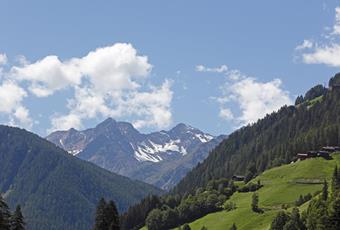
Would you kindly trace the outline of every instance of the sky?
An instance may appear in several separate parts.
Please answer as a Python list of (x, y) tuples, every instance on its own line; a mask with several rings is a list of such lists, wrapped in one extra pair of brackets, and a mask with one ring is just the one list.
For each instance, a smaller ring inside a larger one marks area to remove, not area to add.
[(178, 123), (185, 123), (215, 135), (227, 134), (244, 125), (254, 122), (286, 104), (293, 104), (296, 97), (317, 84), (327, 85), (329, 78), (340, 71), (340, 1), (275, 0), (251, 1), (179, 1), (130, 1), (82, 1), (78, 0), (38, 1), (0, 0), (0, 123), (24, 128), (44, 136), (55, 130), (84, 129), (94, 126), (108, 117), (131, 123), (142, 132), (149, 132), (169, 129)]

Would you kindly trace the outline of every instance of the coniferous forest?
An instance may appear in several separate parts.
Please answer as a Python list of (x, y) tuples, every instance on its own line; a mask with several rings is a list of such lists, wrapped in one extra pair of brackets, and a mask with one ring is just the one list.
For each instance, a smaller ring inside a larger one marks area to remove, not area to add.
[[(256, 191), (262, 187), (261, 181), (241, 187), (235, 185), (231, 179), (233, 175), (244, 175), (243, 179), (246, 183), (259, 174), (267, 169), (286, 164), (296, 160), (296, 153), (305, 152), (315, 149), (319, 149), (323, 146), (336, 146), (340, 144), (340, 88), (335, 87), (340, 81), (340, 74), (336, 74), (329, 82), (329, 88), (319, 85), (311, 89), (303, 96), (299, 96), (294, 106), (286, 106), (253, 124), (238, 130), (233, 133), (215, 149), (210, 153), (209, 157), (195, 168), (167, 195), (160, 197), (152, 196), (145, 199), (138, 204), (129, 208), (121, 217), (122, 229), (138, 229), (146, 225), (149, 230), (168, 229), (174, 228), (199, 218), (209, 213), (221, 210), (234, 210), (235, 204), (228, 202), (228, 198), (236, 191), (243, 192)], [(298, 229), (304, 229), (313, 218), (308, 220), (309, 213), (318, 212), (321, 206), (328, 210), (335, 209), (338, 201), (337, 195), (336, 170), (332, 182), (331, 198), (327, 200), (313, 199), (307, 211), (300, 220), (300, 215), (295, 208), (292, 213), (281, 212), (272, 224), (272, 229), (283, 229), (275, 227), (278, 221), (282, 226), (291, 224), (297, 221), (302, 225)], [(263, 211), (256, 205), (259, 198), (255, 196), (251, 208), (256, 212)], [(299, 205), (311, 199), (310, 193), (295, 202)], [(327, 218), (338, 222), (337, 217), (331, 217), (337, 213), (332, 211)], [(315, 229), (311, 227), (306, 229)]]

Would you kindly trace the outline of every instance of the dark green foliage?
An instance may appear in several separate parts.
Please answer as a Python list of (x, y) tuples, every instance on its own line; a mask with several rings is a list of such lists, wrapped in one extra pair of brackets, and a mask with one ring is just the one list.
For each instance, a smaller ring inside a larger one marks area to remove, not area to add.
[(119, 218), (118, 212), (115, 203), (112, 201), (108, 201), (110, 202), (106, 203), (105, 199), (101, 198), (99, 202), (96, 210), (95, 219), (95, 224), (93, 230), (118, 230), (120, 229)]
[(235, 224), (235, 222), (230, 228), (230, 230), (237, 230), (237, 228)]
[(10, 214), (8, 205), (6, 203), (0, 193), (0, 229), (3, 230), (10, 230)]
[(323, 185), (322, 194), (322, 199), (325, 201), (327, 201), (328, 195), (328, 185), (326, 180), (325, 180)]
[(327, 93), (327, 89), (323, 86), (322, 85), (319, 85), (315, 86), (308, 91), (307, 92), (304, 97), (304, 101), (308, 101), (312, 100), (317, 97), (324, 95)]
[(200, 230), (208, 230), (208, 228), (204, 226), (202, 226)]
[(270, 230), (306, 230), (306, 227), (300, 217), (299, 210), (298, 208), (293, 208), (292, 213), (285, 213), (284, 211), (280, 211), (273, 220), (271, 226)]
[(185, 224), (182, 229), (185, 230), (191, 230), (190, 226), (187, 224)]
[(256, 191), (262, 187), (264, 186), (259, 183), (259, 182), (255, 184), (250, 182), (251, 183), (249, 183), (246, 185), (239, 188), (238, 187), (238, 192), (252, 192)]
[[(149, 196), (145, 198), (141, 201), (141, 202), (135, 205), (130, 207), (127, 212), (122, 215), (120, 219), (121, 221), (121, 227), (123, 230), (136, 229), (142, 228), (145, 224), (145, 220), (151, 210), (156, 208), (160, 208), (161, 206), (161, 199), (156, 196)], [(169, 205), (170, 207), (175, 206), (180, 202), (180, 198), (179, 197), (175, 197), (173, 198), (168, 198), (170, 203)]]
[(259, 197), (257, 193), (254, 192), (252, 196), (252, 198), (251, 207), (252, 211), (256, 212), (260, 212), (258, 211), (260, 210), (258, 205), (259, 201)]
[(297, 97), (295, 101), (295, 105), (298, 105), (304, 102), (303, 96), (301, 95)]
[(285, 225), (289, 220), (290, 219), (289, 215), (284, 212), (285, 211), (280, 211), (273, 220), (271, 224), (271, 228), (269, 229), (274, 230), (283, 230), (283, 229)]
[(332, 86), (339, 85), (340, 83), (340, 73), (337, 73), (336, 75), (329, 80), (329, 87), (334, 87)]
[(10, 219), (11, 230), (25, 230), (25, 223), (24, 218), (22, 214), (20, 205), (18, 205), (15, 210)]
[(298, 199), (298, 200), (295, 201), (295, 205), (298, 206), (299, 206), (312, 199), (312, 196), (309, 192), (308, 194), (304, 196), (300, 195)]
[[(323, 96), (322, 102), (315, 104), (311, 107), (303, 104), (297, 107), (293, 106), (283, 106), (279, 111), (268, 115), (254, 124), (242, 128), (229, 135), (221, 144), (212, 151), (204, 162), (198, 165), (182, 179), (172, 192), (176, 194), (193, 193), (197, 188), (206, 186), (211, 179), (226, 178), (230, 178), (234, 175), (246, 175), (246, 181), (267, 169), (284, 164), (289, 163), (294, 160), (297, 153), (306, 152), (312, 149), (319, 149), (324, 146), (331, 145), (333, 146), (340, 145), (340, 90), (328, 90)], [(318, 95), (320, 87), (320, 85), (309, 93), (308, 97), (314, 97), (309, 95)]]
[(156, 194), (160, 194), (159, 190), (141, 182), (133, 181), (125, 177), (114, 174), (100, 168), (91, 163), (80, 160), (67, 153), (53, 144), (37, 136), (22, 129), (0, 126), (0, 192), (8, 194), (6, 200), (10, 207), (14, 208), (16, 204), (22, 204), (22, 211), (25, 217), (28, 229), (41, 230), (78, 230), (91, 229), (94, 223), (95, 210), (100, 197), (117, 201), (117, 206), (119, 211), (124, 211), (131, 205), (138, 202), (150, 193)]
[[(179, 203), (172, 207), (167, 204), (176, 203), (174, 202), (169, 202), (170, 199), (166, 197), (161, 198), (161, 203), (157, 208), (152, 210), (147, 216), (145, 224), (149, 230), (156, 230), (171, 229), (186, 223), (191, 222), (209, 213), (218, 211), (222, 210), (226, 201), (236, 190), (236, 189), (233, 183), (229, 183), (227, 179), (221, 179), (219, 180), (211, 180), (205, 188), (200, 188), (196, 190), (195, 195), (184, 195)], [(130, 229), (137, 229), (135, 226)], [(231, 208), (236, 208), (235, 205)]]

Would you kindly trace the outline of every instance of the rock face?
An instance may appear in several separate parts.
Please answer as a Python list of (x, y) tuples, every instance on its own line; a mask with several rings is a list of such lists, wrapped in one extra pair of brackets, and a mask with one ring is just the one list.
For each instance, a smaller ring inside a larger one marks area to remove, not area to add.
[(170, 189), (191, 169), (199, 162), (203, 161), (211, 150), (223, 140), (226, 136), (221, 136), (215, 137), (190, 126), (183, 124), (179, 124), (170, 130), (151, 133), (149, 134), (142, 134), (129, 123), (125, 122), (117, 122), (110, 117), (93, 128), (82, 131), (71, 129), (67, 131), (56, 131), (45, 138), (64, 149), (71, 154), (83, 159), (94, 163), (113, 172), (149, 183), (157, 186), (163, 189)]

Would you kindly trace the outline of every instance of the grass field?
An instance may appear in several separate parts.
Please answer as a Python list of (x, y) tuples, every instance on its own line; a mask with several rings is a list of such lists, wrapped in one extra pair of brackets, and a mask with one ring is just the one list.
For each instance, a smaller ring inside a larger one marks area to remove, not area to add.
[[(202, 218), (197, 220), (190, 224), (191, 229), (196, 230), (200, 230), (202, 226), (206, 226), (209, 230), (221, 230), (228, 229), (234, 222), (239, 230), (254, 229), (268, 229), (273, 218), (280, 209), (282, 204), (286, 204), (292, 207), (300, 195), (312, 194), (317, 191), (321, 190), (323, 184), (315, 184), (321, 182), (325, 179), (330, 180), (335, 164), (340, 164), (340, 154), (333, 154), (333, 160), (325, 160), (321, 158), (311, 159), (287, 165), (282, 166), (268, 170), (253, 180), (254, 183), (259, 179), (264, 186), (258, 192), (260, 201), (259, 206), (264, 210), (264, 214), (260, 214), (252, 212), (250, 206), (252, 193), (236, 193), (229, 199), (237, 205), (237, 209), (230, 212), (223, 211), (214, 213), (207, 215)], [(304, 209), (308, 208), (306, 203), (299, 208)]]
[[(274, 168), (266, 171), (252, 180), (255, 184), (259, 179), (264, 186), (258, 191), (259, 197), (259, 207), (265, 211), (261, 214), (252, 211), (250, 206), (252, 197), (252, 192), (246, 193), (236, 193), (229, 199), (236, 204), (237, 209), (229, 212), (223, 211), (209, 214), (189, 224), (192, 230), (200, 230), (204, 225), (210, 230), (225, 230), (230, 228), (234, 222), (239, 230), (261, 230), (269, 228), (272, 220), (278, 211), (282, 210), (282, 204), (288, 205), (292, 208), (300, 195), (312, 194), (322, 189), (322, 184), (324, 180), (330, 181), (334, 168), (336, 164), (340, 165), (340, 153), (332, 154), (333, 160), (327, 160), (320, 158), (310, 159)], [(307, 202), (298, 208), (305, 210), (308, 206)], [(141, 230), (147, 230), (145, 227)]]

